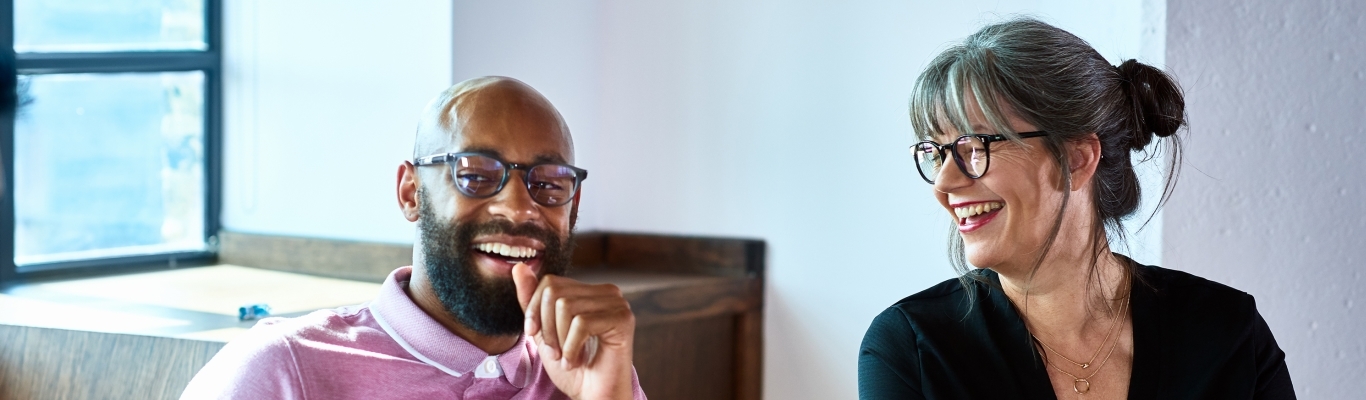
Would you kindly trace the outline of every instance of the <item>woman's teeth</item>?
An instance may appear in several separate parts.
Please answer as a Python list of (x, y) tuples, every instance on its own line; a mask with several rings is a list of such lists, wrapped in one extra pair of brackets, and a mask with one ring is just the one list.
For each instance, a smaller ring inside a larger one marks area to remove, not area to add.
[(505, 257), (516, 258), (534, 258), (538, 254), (537, 250), (525, 247), (515, 246), (499, 243), (483, 243), (475, 245), (476, 249), (487, 253), (500, 255)]
[(984, 203), (978, 203), (966, 206), (959, 207), (955, 207), (954, 211), (957, 217), (961, 219), (968, 218), (1002, 208), (1004, 204), (997, 202), (988, 202)]

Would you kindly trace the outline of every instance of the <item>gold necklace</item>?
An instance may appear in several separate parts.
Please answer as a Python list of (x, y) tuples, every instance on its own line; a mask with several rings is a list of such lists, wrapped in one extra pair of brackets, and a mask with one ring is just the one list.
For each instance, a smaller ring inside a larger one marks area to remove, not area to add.
[[(1106, 356), (1093, 372), (1085, 378), (1078, 377), (1062, 369), (1055, 364), (1047, 356), (1044, 361), (1058, 371), (1074, 379), (1073, 384), (1074, 393), (1083, 394), (1088, 393), (1091, 387), (1090, 379), (1099, 373), (1099, 372), (1112, 356), (1120, 340), (1117, 337)], [(1122, 304), (1116, 325), (1117, 326), (1121, 323), (1126, 312), (1130, 297), (1126, 295), (1125, 302)], [(1042, 345), (1044, 343), (1030, 333), (1033, 338)], [(1045, 348), (1051, 350), (1045, 343)], [(1104, 346), (1104, 342), (1102, 342), (1101, 349)], [(1056, 354), (1063, 356), (1059, 353), (1052, 351)], [(1084, 386), (1079, 386), (1079, 384), (1084, 384)]]
[[(1108, 342), (1110, 337), (1118, 330), (1122, 320), (1117, 319), (1101, 344), (1095, 351), (1090, 359), (1085, 363), (1080, 363), (1069, 358), (1051, 347), (1031, 333), (1031, 336), (1048, 350), (1064, 359), (1065, 360), (1083, 369), (1088, 369), (1089, 367), (1104, 348), (1104, 343)], [(1127, 306), (1128, 298), (1127, 295), (1125, 301), (1121, 306), (1121, 312)]]

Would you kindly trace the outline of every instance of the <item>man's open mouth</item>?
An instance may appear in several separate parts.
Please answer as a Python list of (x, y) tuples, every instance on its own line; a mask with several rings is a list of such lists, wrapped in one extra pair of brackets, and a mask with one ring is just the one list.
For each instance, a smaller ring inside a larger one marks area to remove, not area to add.
[(492, 242), (473, 245), (473, 249), (490, 257), (503, 260), (509, 263), (526, 262), (536, 259), (540, 252), (538, 250), (527, 247), (510, 245), (502, 243)]

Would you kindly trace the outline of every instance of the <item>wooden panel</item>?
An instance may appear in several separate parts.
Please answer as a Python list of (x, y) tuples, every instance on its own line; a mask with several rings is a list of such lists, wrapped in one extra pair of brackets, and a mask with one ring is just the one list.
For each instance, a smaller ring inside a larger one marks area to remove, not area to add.
[(15, 326), (0, 324), (0, 399), (100, 399), (109, 398), (176, 399), (194, 374), (222, 347), (222, 343), (155, 337)]
[(637, 327), (634, 354), (635, 364), (642, 388), (652, 400), (695, 399), (734, 399), (736, 377), (733, 362), (736, 349), (733, 339), (734, 319), (730, 314), (708, 318), (671, 322)]
[(763, 364), (763, 312), (759, 309), (754, 309), (741, 314), (736, 319), (737, 323), (735, 330), (736, 349), (734, 363), (736, 370), (736, 383), (734, 399), (741, 400), (762, 400)]
[(602, 267), (605, 259), (606, 241), (607, 234), (599, 232), (583, 232), (574, 234), (575, 247), (573, 251), (571, 264), (576, 268), (589, 268), (589, 269)]
[(613, 233), (605, 236), (603, 264), (604, 268), (660, 272), (700, 273), (723, 276), (761, 278), (763, 271), (764, 242), (756, 240), (705, 238)]
[(261, 235), (221, 232), (219, 236), (220, 240), (219, 263), (230, 264), (371, 282), (381, 282), (396, 268), (411, 264), (413, 246), (306, 238)]
[(686, 320), (691, 320), (724, 315), (733, 315), (757, 308), (756, 297), (749, 293), (752, 280), (714, 276), (671, 274), (614, 270), (582, 270), (569, 274), (573, 278), (588, 283), (612, 283), (620, 288), (625, 298), (629, 301), (638, 326), (642, 326)]

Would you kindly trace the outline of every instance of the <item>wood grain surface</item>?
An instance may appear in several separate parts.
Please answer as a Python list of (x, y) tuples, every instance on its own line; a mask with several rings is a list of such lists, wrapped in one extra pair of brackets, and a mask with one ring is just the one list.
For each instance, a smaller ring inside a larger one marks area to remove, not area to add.
[(170, 338), (6, 325), (0, 324), (0, 399), (176, 399), (194, 374), (222, 347), (223, 343)]

